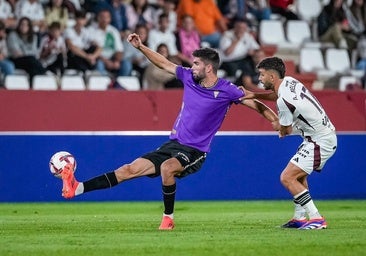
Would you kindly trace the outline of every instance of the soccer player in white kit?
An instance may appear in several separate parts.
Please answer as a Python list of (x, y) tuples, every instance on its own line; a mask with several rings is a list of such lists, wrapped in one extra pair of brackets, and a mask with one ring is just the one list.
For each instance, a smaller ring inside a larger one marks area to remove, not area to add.
[(246, 97), (254, 97), (260, 99), (267, 99), (276, 100), (279, 119), (278, 129), (280, 138), (292, 134), (298, 134), (304, 139), (297, 151), (281, 174), (280, 178), (282, 185), (293, 195), (295, 206), (295, 212), (293, 218), (281, 227), (286, 228), (311, 229), (323, 229), (328, 227), (325, 219), (319, 212), (310, 195), (307, 181), (307, 177), (314, 171), (320, 172), (326, 162), (335, 152), (337, 145), (337, 139), (334, 126), (329, 119), (325, 111), (318, 101), (302, 83), (295, 79), (285, 75), (285, 63), (279, 58), (275, 57), (271, 57), (262, 60), (257, 66), (259, 73), (259, 80), (263, 85), (266, 90), (273, 90), (272, 94), (264, 94), (252, 93), (252, 95)]

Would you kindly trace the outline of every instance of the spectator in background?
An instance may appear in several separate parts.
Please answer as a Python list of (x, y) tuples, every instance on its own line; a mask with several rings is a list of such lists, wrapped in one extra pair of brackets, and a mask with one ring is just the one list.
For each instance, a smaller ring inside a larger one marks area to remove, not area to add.
[[(177, 19), (180, 23), (182, 17), (185, 15), (190, 15), (194, 20), (197, 29), (201, 37), (201, 41), (209, 43), (211, 47), (215, 48), (219, 47), (220, 38), (223, 32), (227, 30), (227, 27), (225, 19), (213, 0), (185, 0), (179, 2), (177, 9)], [(178, 26), (182, 26), (179, 23)]]
[(63, 32), (66, 28), (69, 17), (68, 10), (63, 4), (63, 0), (50, 0), (46, 8), (45, 9), (45, 18), (47, 26), (48, 27), (54, 22), (59, 22), (61, 26), (61, 31)]
[(269, 0), (269, 3), (271, 10), (272, 13), (281, 15), (282, 16), (287, 20), (299, 20), (299, 18), (297, 14), (291, 10), (292, 5), (294, 4), (294, 0)]
[[(144, 75), (143, 84), (143, 89), (146, 90), (164, 90), (165, 88), (166, 83), (170, 81), (175, 80), (175, 75), (168, 73), (164, 70), (156, 66), (152, 63), (150, 63), (147, 67)], [(162, 43), (157, 46), (157, 52), (161, 54), (163, 56), (168, 59), (170, 59), (169, 49), (168, 48), (166, 44)]]
[(223, 16), (227, 19), (229, 28), (232, 28), (233, 22), (236, 19), (242, 19), (246, 18), (247, 14), (247, 1), (249, 0), (217, 0), (217, 5), (219, 9)]
[(38, 59), (39, 49), (37, 45), (38, 41), (38, 37), (36, 33), (34, 33), (32, 23), (30, 19), (26, 17), (22, 17), (19, 21), (15, 31), (12, 31), (9, 35), (7, 39), (7, 45), (9, 52), (10, 59), (14, 62), (16, 68), (25, 70), (28, 74), (31, 82), (35, 75), (45, 74), (46, 70)]
[(102, 48), (98, 46), (93, 37), (86, 27), (87, 22), (86, 13), (83, 11), (76, 11), (75, 16), (75, 22), (76, 22), (74, 26), (66, 29), (64, 33), (64, 37), (67, 49), (67, 68), (71, 69), (75, 69), (84, 73), (88, 70), (92, 70), (95, 69), (97, 60), (101, 53)]
[(350, 6), (348, 7), (347, 3), (343, 3), (343, 7), (350, 27), (351, 33), (358, 37), (365, 33), (366, 21), (366, 5), (364, 0), (353, 0)]
[(44, 68), (58, 75), (63, 75), (65, 67), (64, 62), (66, 59), (66, 48), (65, 41), (61, 34), (62, 33), (61, 24), (58, 22), (54, 22), (50, 24), (48, 29), (48, 33), (42, 37), (40, 44), (40, 60)]
[(95, 13), (99, 13), (99, 11), (106, 9), (111, 13), (111, 25), (115, 27), (120, 33), (122, 39), (126, 38), (126, 32), (128, 29), (128, 23), (126, 13), (126, 7), (122, 2), (121, 0), (104, 0), (98, 2), (94, 9), (95, 9)]
[[(127, 40), (123, 40), (123, 46), (125, 51), (124, 56), (125, 59), (131, 61), (133, 66), (133, 70), (137, 71), (139, 76), (140, 84), (141, 86), (143, 83), (143, 78), (146, 68), (150, 62), (149, 61), (144, 54), (143, 54), (137, 49), (130, 44)], [(147, 45), (149, 31), (146, 25), (140, 24), (141, 25), (137, 25), (135, 29), (135, 33), (139, 36), (144, 45)]]
[(257, 42), (253, 36), (248, 30), (248, 21), (243, 19), (238, 19), (234, 21), (234, 25), (233, 29), (226, 31), (221, 39), (219, 47), (222, 61), (221, 68), (226, 71), (228, 76), (233, 77), (237, 75), (236, 73), (239, 69), (242, 71), (248, 60), (254, 53), (254, 51), (260, 48), (259, 44)]
[(155, 9), (150, 5), (149, 4), (147, 0), (132, 0), (130, 3), (126, 4), (126, 13), (128, 24), (128, 29), (134, 32), (136, 25), (141, 24), (145, 25), (150, 29), (154, 28), (155, 26), (154, 18), (155, 16)]
[(176, 38), (177, 48), (179, 53), (178, 55), (182, 62), (182, 66), (191, 67), (193, 64), (193, 57), (192, 55), (193, 51), (199, 48), (201, 43), (200, 37), (195, 27), (194, 21), (192, 17), (188, 15), (182, 16), (181, 26), (176, 33)]
[(43, 33), (46, 31), (47, 27), (45, 17), (44, 9), (41, 3), (37, 0), (20, 0), (16, 3), (15, 10), (15, 14), (18, 20), (23, 17), (26, 17), (30, 19), (32, 23), (34, 33), (35, 32)]
[(172, 32), (168, 30), (169, 24), (169, 20), (168, 15), (163, 13), (159, 17), (159, 19), (158, 28), (150, 30), (148, 38), (148, 42), (149, 48), (153, 49), (157, 49), (159, 44), (164, 43), (168, 47), (171, 58), (176, 59), (174, 63), (178, 64), (179, 63), (178, 56), (178, 51), (176, 47), (176, 38), (173, 32)]
[(317, 19), (318, 27), (318, 37), (321, 42), (326, 42), (333, 43), (336, 47), (350, 49), (351, 45), (355, 46), (354, 36), (349, 33), (350, 29), (349, 23), (346, 16), (342, 6), (343, 4), (343, 0), (330, 0), (330, 2), (325, 6), (323, 8)]
[(272, 12), (270, 7), (269, 0), (246, 0), (246, 4), (248, 9), (248, 13), (252, 14), (255, 18), (258, 23), (263, 20), (269, 20)]
[(155, 24), (158, 24), (160, 15), (162, 14), (166, 14), (168, 16), (169, 24), (168, 30), (174, 33), (177, 29), (177, 15), (175, 9), (176, 11), (177, 1), (175, 0), (163, 0), (162, 6), (156, 10), (155, 15)]
[(0, 0), (0, 21), (4, 24), (6, 29), (14, 29), (16, 26), (17, 21), (14, 14), (13, 9), (10, 3), (6, 0)]
[(89, 32), (100, 47), (102, 48), (101, 53), (97, 62), (97, 69), (101, 74), (106, 75), (110, 74), (114, 77), (119, 76), (130, 76), (132, 71), (132, 64), (130, 60), (124, 59), (123, 52), (124, 51), (122, 41), (118, 30), (110, 24), (111, 20), (111, 16), (110, 12), (106, 9), (100, 11), (97, 15), (97, 24), (93, 24), (89, 29)]
[(256, 50), (255, 50), (253, 55), (250, 59), (249, 57), (248, 60), (245, 64), (242, 70), (242, 73), (235, 83), (236, 84), (240, 86), (241, 85), (245, 87), (245, 89), (252, 91), (256, 91), (257, 88), (263, 88), (263, 87), (259, 82), (259, 73), (257, 68), (256, 67), (266, 56), (264, 51), (262, 49), (258, 49)]
[(8, 52), (6, 40), (7, 34), (6, 30), (6, 26), (3, 21), (0, 20), (0, 75), (1, 73), (0, 80), (0, 85), (3, 85), (3, 78), (4, 80), (7, 75), (10, 75), (14, 73), (14, 69), (15, 69), (13, 62), (11, 62), (8, 58)]

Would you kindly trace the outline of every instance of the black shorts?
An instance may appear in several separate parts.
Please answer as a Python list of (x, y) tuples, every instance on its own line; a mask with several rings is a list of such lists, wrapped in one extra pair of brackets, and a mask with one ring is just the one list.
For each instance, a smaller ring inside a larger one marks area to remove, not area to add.
[(188, 175), (196, 172), (200, 169), (206, 158), (206, 153), (191, 147), (183, 145), (174, 140), (170, 140), (164, 144), (154, 151), (148, 153), (140, 157), (150, 160), (155, 166), (155, 174), (149, 175), (147, 177), (155, 177), (160, 176), (161, 172), (160, 167), (162, 163), (168, 159), (172, 158), (176, 158), (180, 162), (184, 169), (177, 177), (182, 178)]

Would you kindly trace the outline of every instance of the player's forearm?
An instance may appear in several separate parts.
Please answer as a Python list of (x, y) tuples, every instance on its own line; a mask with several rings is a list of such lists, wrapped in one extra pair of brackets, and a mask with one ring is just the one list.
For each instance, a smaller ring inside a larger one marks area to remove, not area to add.
[(259, 113), (269, 121), (271, 122), (275, 122), (278, 121), (278, 117), (273, 110), (263, 103), (257, 100), (254, 100), (255, 104), (256, 104), (256, 108)]
[(278, 97), (276, 93), (272, 92), (273, 93), (254, 93), (254, 98), (257, 99), (261, 100), (276, 101)]
[(152, 50), (146, 46), (142, 44), (137, 48), (153, 63), (153, 64), (162, 69), (167, 69), (168, 66), (170, 66), (171, 62), (163, 56), (160, 54)]

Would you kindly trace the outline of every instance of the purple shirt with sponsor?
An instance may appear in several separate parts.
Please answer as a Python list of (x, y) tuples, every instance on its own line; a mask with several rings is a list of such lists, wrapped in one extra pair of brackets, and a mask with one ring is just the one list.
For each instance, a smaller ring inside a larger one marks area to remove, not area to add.
[(197, 149), (204, 152), (209, 152), (211, 142), (214, 136), (219, 129), (232, 103), (236, 104), (240, 103), (240, 99), (244, 96), (244, 92), (235, 85), (225, 79), (219, 78), (216, 84), (210, 88), (205, 88), (195, 81), (194, 80), (191, 69), (178, 66), (176, 70), (176, 77), (184, 83), (184, 89), (183, 100), (180, 112), (174, 124), (170, 137), (171, 140), (176, 140), (180, 143)]

